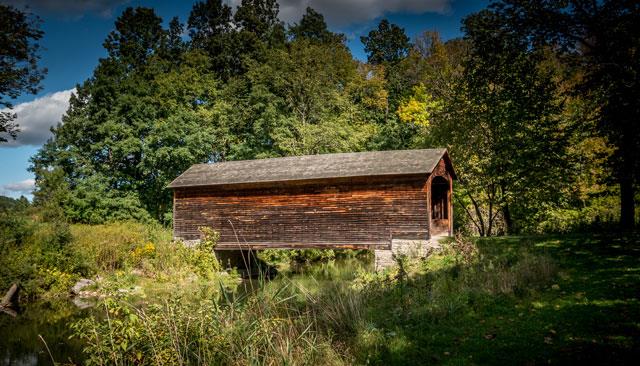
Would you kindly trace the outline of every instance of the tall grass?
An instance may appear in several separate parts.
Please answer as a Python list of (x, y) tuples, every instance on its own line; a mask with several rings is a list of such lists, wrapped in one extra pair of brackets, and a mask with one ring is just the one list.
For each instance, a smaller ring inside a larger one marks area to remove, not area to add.
[[(215, 296), (175, 296), (154, 304), (132, 304), (118, 299), (106, 301), (105, 308), (107, 317), (86, 319), (74, 324), (74, 334), (85, 341), (88, 364), (146, 364), (153, 365), (180, 364), (281, 365), (380, 363), (384, 358), (384, 351), (391, 345), (411, 341), (396, 333), (396, 329), (413, 326), (416, 321), (434, 326), (441, 322), (470, 312), (479, 305), (499, 296), (525, 296), (548, 285), (557, 272), (556, 266), (549, 258), (524, 249), (500, 254), (484, 252), (478, 249), (472, 241), (447, 245), (445, 251), (424, 261), (405, 261), (401, 272), (396, 267), (380, 274), (363, 270), (345, 280), (319, 270), (306, 275), (260, 283), (257, 290), (240, 295), (224, 288)], [(323, 273), (333, 281), (322, 280), (312, 277)]]
[[(86, 225), (78, 224), (70, 226), (73, 239), (71, 244), (74, 250), (86, 261), (87, 265), (97, 271), (112, 271), (124, 268), (124, 266), (137, 264), (132, 255), (137, 248), (142, 248), (151, 242), (159, 260), (170, 254), (173, 260), (171, 253), (171, 231), (158, 225), (146, 225), (134, 222), (117, 222), (103, 225)], [(158, 261), (158, 265), (165, 265), (167, 261)]]
[(186, 364), (271, 365), (289, 364), (295, 365), (342, 364), (343, 357), (334, 350), (331, 337), (320, 329), (311, 308), (294, 300), (300, 293), (290, 282), (270, 291), (262, 291), (246, 297), (237, 297), (223, 289), (223, 297), (197, 300), (177, 297), (151, 306), (138, 306), (121, 301), (110, 300), (105, 303), (106, 319), (87, 318), (73, 325), (74, 334), (86, 342), (85, 353), (89, 356), (86, 363), (95, 365), (118, 364), (182, 365)]

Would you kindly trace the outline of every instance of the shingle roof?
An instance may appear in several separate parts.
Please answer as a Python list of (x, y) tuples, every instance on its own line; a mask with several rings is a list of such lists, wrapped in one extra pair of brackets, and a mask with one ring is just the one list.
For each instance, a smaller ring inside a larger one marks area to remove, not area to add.
[(326, 154), (264, 159), (220, 162), (208, 164), (197, 164), (192, 166), (168, 185), (171, 188), (252, 183), (263, 183), (320, 179), (391, 175), (430, 174), (439, 162), (446, 154), (446, 149), (423, 149), (419, 150), (405, 150)]

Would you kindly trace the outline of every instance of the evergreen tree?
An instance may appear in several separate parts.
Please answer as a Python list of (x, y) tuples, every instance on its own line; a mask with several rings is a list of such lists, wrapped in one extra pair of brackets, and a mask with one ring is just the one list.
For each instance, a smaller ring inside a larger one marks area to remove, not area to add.
[(205, 2), (196, 2), (191, 11), (188, 21), (188, 26), (192, 49), (199, 49), (207, 52), (212, 61), (212, 68), (221, 78), (226, 79), (238, 72), (237, 67), (237, 56), (234, 52), (235, 45), (234, 42), (235, 34), (232, 30), (232, 23), (231, 8), (220, 0), (208, 0)]
[(337, 34), (329, 31), (326, 23), (322, 14), (318, 13), (313, 9), (308, 6), (305, 13), (301, 18), (300, 23), (292, 25), (289, 30), (294, 39), (304, 38), (316, 43), (345, 43), (345, 36), (342, 34)]
[(405, 33), (403, 28), (391, 23), (386, 19), (382, 19), (378, 25), (377, 29), (371, 30), (367, 36), (362, 36), (360, 41), (364, 44), (367, 55), (368, 62), (374, 64), (394, 64), (406, 57), (409, 51), (411, 46), (409, 38)]

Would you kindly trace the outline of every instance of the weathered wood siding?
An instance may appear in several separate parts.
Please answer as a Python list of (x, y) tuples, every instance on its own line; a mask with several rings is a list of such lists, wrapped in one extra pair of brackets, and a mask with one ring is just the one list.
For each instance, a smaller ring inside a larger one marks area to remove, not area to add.
[(429, 218), (427, 175), (420, 176), (380, 177), (363, 179), (331, 180), (302, 185), (282, 184), (276, 187), (204, 187), (182, 188), (174, 190), (174, 237), (188, 240), (200, 239), (198, 227), (205, 226), (211, 227), (222, 233), (218, 249), (230, 249), (248, 245), (254, 248), (283, 247), (343, 247), (347, 248), (368, 247), (385, 247), (389, 245), (391, 237), (428, 238)]

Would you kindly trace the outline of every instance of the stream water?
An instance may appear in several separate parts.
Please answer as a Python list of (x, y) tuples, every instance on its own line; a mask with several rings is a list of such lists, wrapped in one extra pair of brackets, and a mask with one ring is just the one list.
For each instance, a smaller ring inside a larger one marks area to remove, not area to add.
[[(82, 344), (77, 340), (69, 339), (70, 333), (69, 325), (75, 321), (89, 315), (95, 309), (89, 308), (81, 309), (69, 300), (64, 300), (53, 302), (40, 302), (32, 303), (20, 309), (16, 318), (0, 312), (0, 365), (45, 365), (52, 364), (51, 357), (58, 362), (82, 363)], [(51, 355), (47, 350), (48, 346)]]
[[(91, 314), (102, 315), (101, 309), (94, 307), (79, 307), (70, 300), (62, 300), (54, 302), (39, 302), (31, 303), (18, 310), (18, 314), (15, 318), (0, 312), (0, 366), (7, 366), (52, 365), (52, 359), (59, 363), (76, 364), (83, 364), (82, 343), (76, 339), (69, 338), (71, 334), (70, 325), (76, 321)], [(359, 269), (372, 267), (370, 263), (357, 259), (344, 259), (330, 262), (292, 267), (289, 271), (278, 274), (272, 281), (291, 281), (308, 287), (319, 287), (330, 281), (347, 281), (353, 279)], [(252, 292), (258, 290), (262, 282), (254, 279), (244, 281), (238, 287), (238, 292)]]

